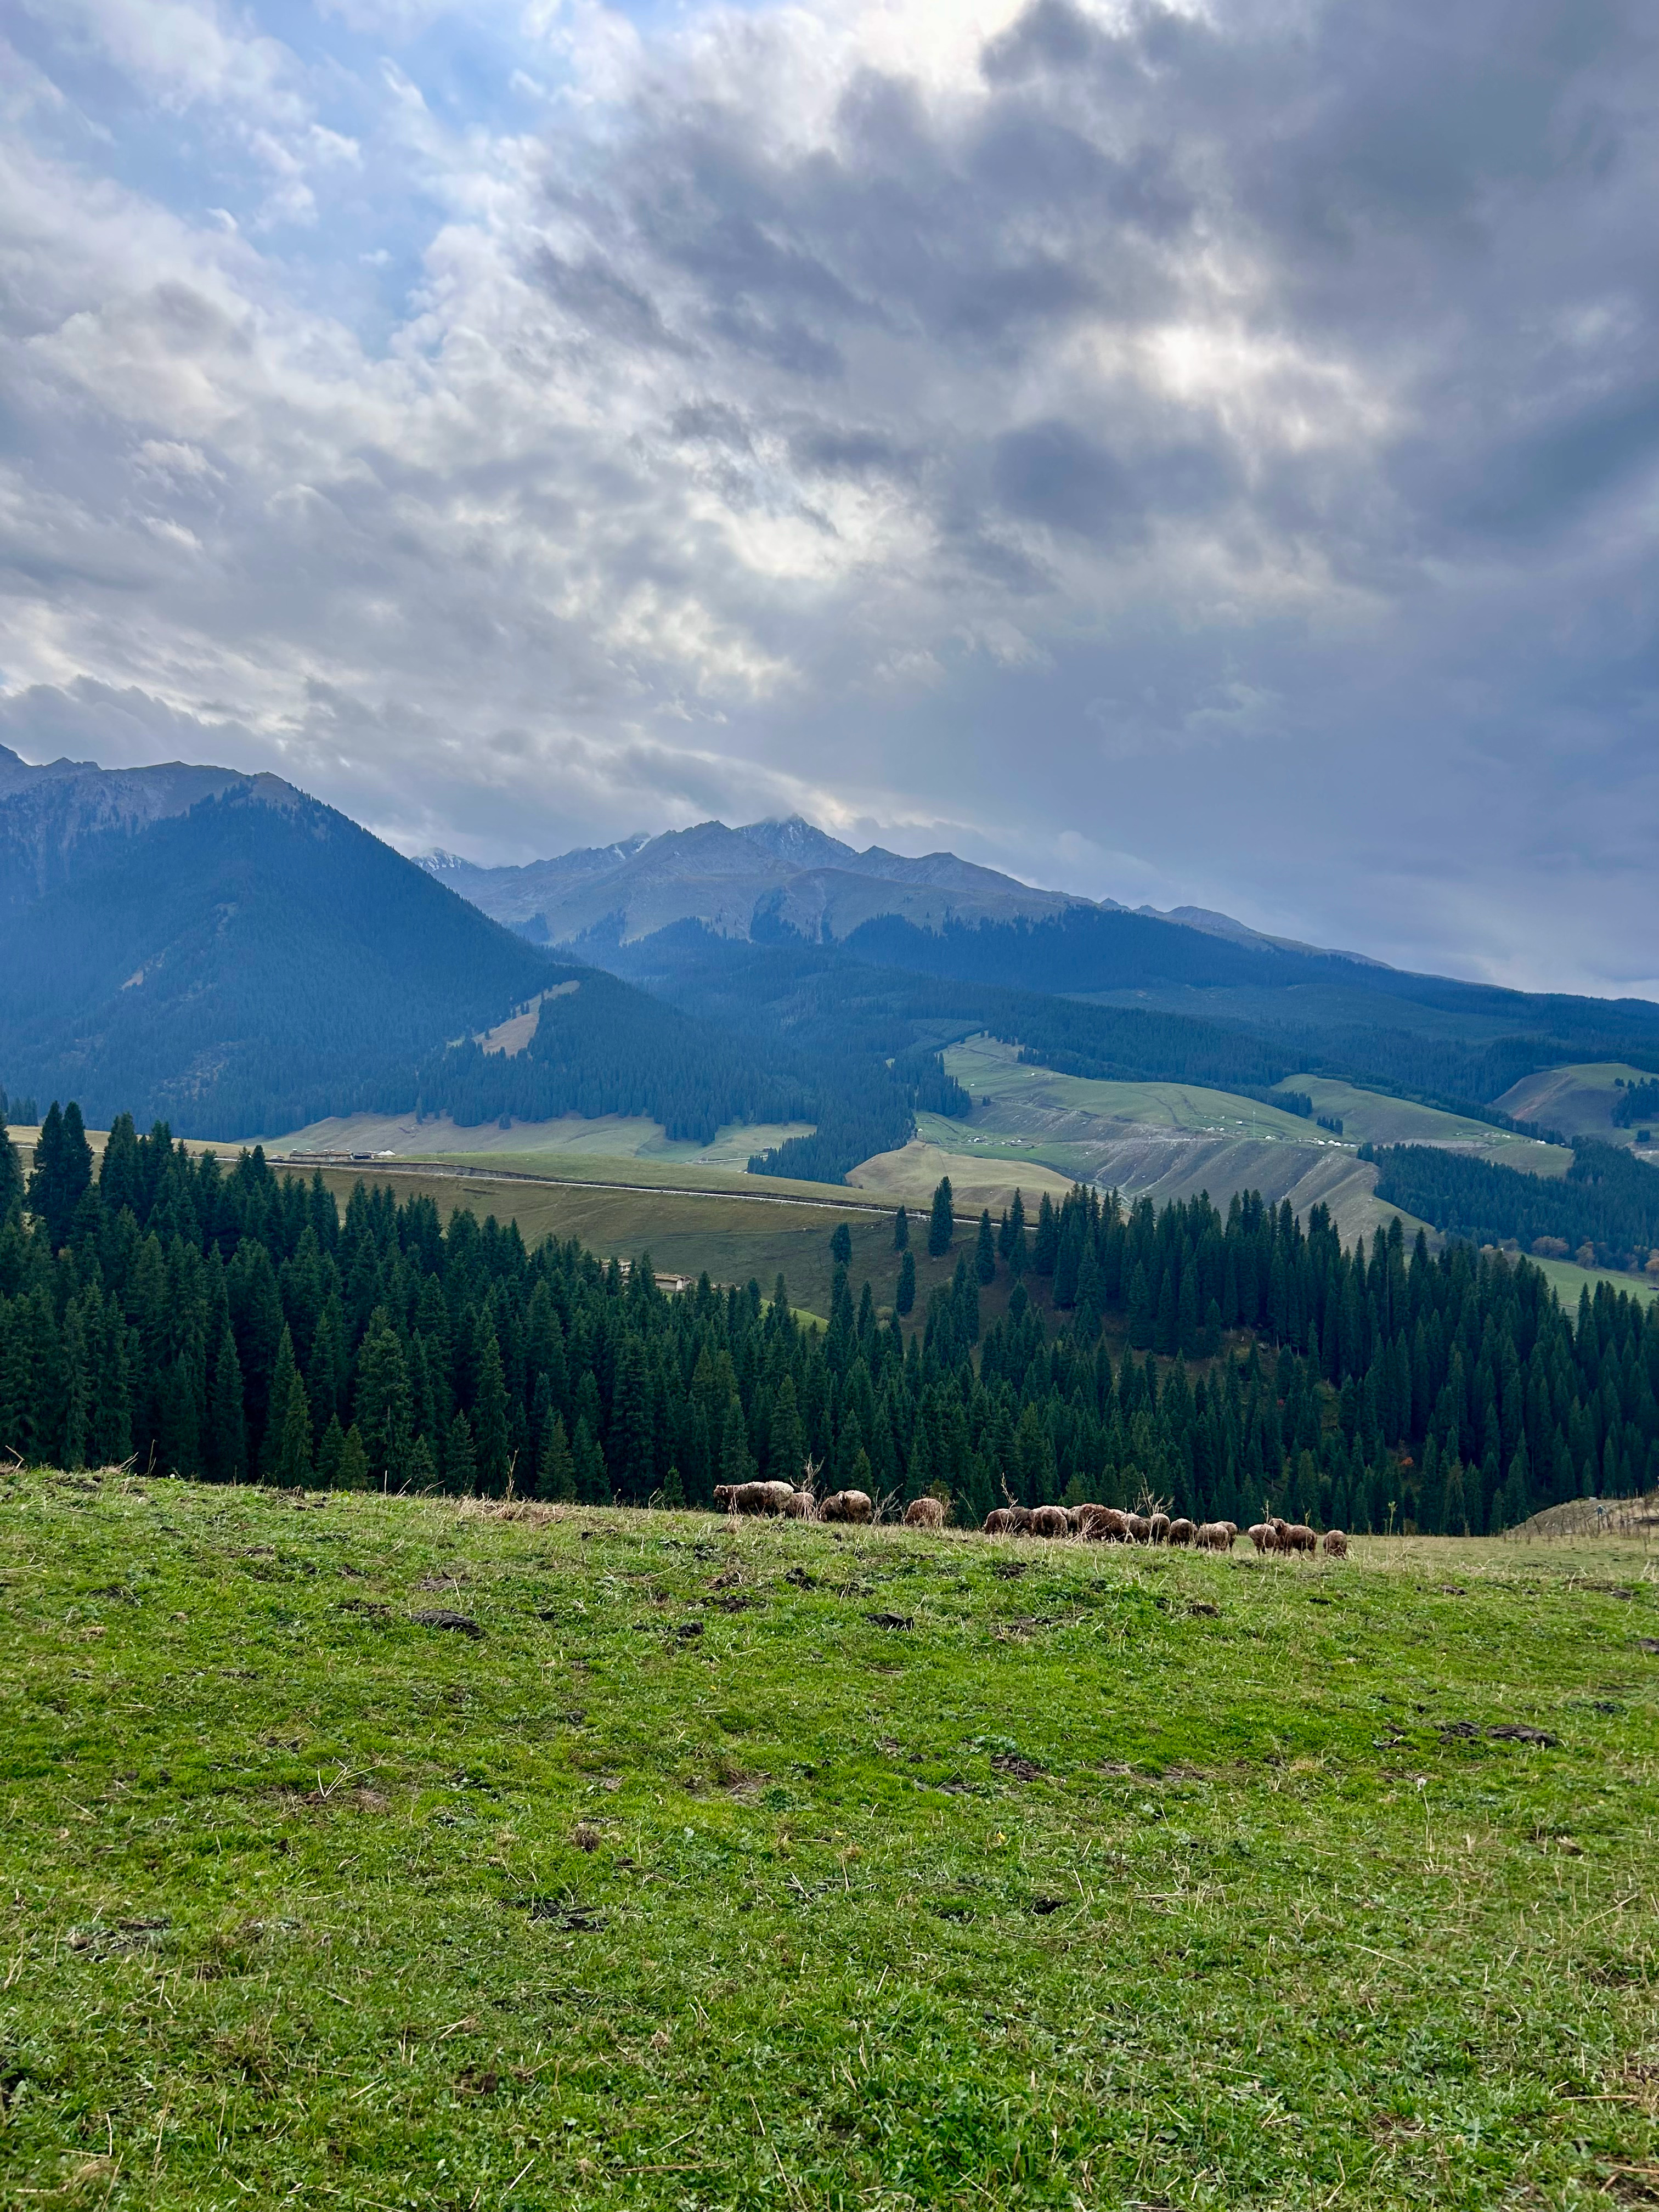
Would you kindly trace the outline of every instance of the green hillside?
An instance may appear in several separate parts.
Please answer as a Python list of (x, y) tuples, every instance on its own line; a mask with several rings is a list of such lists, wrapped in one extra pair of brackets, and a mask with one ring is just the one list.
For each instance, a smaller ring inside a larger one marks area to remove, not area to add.
[(312, 1499), (106, 1475), (34, 1474), (0, 1486), (3, 2122), (5, 2201), (191, 2208), (216, 2204), (556, 2208), (1165, 2205), (1407, 2209), (1627, 2202), (1659, 2154), (1659, 2122), (1643, 2058), (1656, 2037), (1655, 1883), (1642, 1845), (1659, 1813), (1659, 1606), (1638, 1541), (1598, 1547), (1368, 1540), (1340, 1566), (714, 1520), (345, 1496)]

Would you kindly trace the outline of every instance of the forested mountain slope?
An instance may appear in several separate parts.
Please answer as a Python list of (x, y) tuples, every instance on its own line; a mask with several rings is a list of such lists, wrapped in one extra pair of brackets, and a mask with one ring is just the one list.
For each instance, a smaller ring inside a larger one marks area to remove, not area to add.
[[(559, 963), (491, 921), (343, 816), (270, 779), (237, 779), (186, 812), (95, 830), (53, 849), (56, 881), (7, 915), (7, 958), (0, 966), (0, 1068), (10, 1090), (81, 1100), (95, 1121), (110, 1119), (124, 1100), (187, 1133), (229, 1137), (289, 1128), (331, 1113), (451, 1109), (459, 1115), (641, 1112), (694, 1133), (749, 1115), (787, 1094), (766, 1059), (659, 1006), (611, 975)], [(486, 1057), (465, 1040), (559, 983), (575, 987), (544, 1002), (529, 1053)]]

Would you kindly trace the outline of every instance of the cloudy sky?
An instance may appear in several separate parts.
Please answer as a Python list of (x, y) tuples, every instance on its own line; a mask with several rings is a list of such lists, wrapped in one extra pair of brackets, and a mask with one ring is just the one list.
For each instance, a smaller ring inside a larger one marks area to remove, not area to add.
[(1176, 8), (1077, 0), (821, 0), (743, 7), (639, 0), (9, 0), (0, 55), (0, 738), (29, 757), (194, 758), (276, 768), (404, 846), (511, 860), (700, 819), (799, 811), (854, 841), (957, 851), (1085, 894), (1219, 906), (1264, 927), (1522, 986), (1659, 994), (1659, 689), (1655, 680), (1656, 25), (1652, 0), (1219, 0)]

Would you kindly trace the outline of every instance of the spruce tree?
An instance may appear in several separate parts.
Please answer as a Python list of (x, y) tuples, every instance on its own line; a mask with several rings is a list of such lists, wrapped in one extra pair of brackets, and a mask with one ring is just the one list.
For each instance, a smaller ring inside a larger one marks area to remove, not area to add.
[(357, 1492), (366, 1491), (373, 1486), (368, 1455), (360, 1430), (354, 1422), (346, 1434), (338, 1467), (337, 1486), (343, 1490)]
[(611, 1495), (602, 1450), (591, 1431), (586, 1414), (578, 1419), (573, 1449), (578, 1498), (583, 1504), (603, 1505), (611, 1504)]
[(410, 1407), (407, 1368), (402, 1347), (384, 1309), (374, 1310), (359, 1356), (354, 1420), (377, 1488), (383, 1476), (397, 1486), (403, 1479), (404, 1457), (410, 1442)]
[(537, 1465), (536, 1494), (540, 1498), (552, 1502), (574, 1501), (577, 1495), (574, 1463), (568, 1440), (562, 1416), (555, 1410), (548, 1410), (541, 1433)]
[(740, 1485), (754, 1479), (754, 1464), (749, 1450), (746, 1425), (740, 1401), (735, 1395), (729, 1401), (722, 1427), (720, 1482), (724, 1485)]
[(769, 1479), (786, 1480), (799, 1486), (805, 1455), (805, 1437), (799, 1410), (798, 1396), (793, 1376), (786, 1375), (775, 1401), (769, 1442), (768, 1472)]
[(264, 1479), (274, 1481), (282, 1454), (293, 1382), (298, 1378), (291, 1334), (285, 1322), (281, 1334), (269, 1401), (269, 1417), (258, 1460), (259, 1473)]
[(852, 1244), (850, 1227), (845, 1221), (838, 1224), (831, 1237), (830, 1249), (833, 1262), (842, 1267), (850, 1267), (852, 1258)]
[(485, 1496), (501, 1496), (505, 1491), (508, 1477), (510, 1446), (507, 1396), (500, 1348), (494, 1326), (486, 1319), (480, 1334), (472, 1422), (479, 1488)]
[(220, 1482), (234, 1483), (244, 1479), (248, 1470), (242, 1376), (234, 1332), (227, 1321), (221, 1335), (210, 1396), (208, 1453), (210, 1473)]
[(909, 1243), (909, 1228), (907, 1210), (901, 1203), (896, 1212), (894, 1224), (893, 1250), (902, 1253), (908, 1249)]
[(73, 1101), (63, 1110), (54, 1100), (41, 1129), (34, 1151), (34, 1165), (27, 1184), (27, 1206), (45, 1224), (52, 1251), (60, 1250), (68, 1240), (77, 1205), (91, 1183), (91, 1153), (78, 1104)]
[(337, 1415), (331, 1414), (318, 1449), (316, 1475), (319, 1486), (325, 1489), (331, 1489), (340, 1486), (340, 1473), (346, 1440)]
[(975, 1269), (978, 1282), (988, 1286), (994, 1279), (997, 1263), (992, 1225), (988, 1209), (984, 1209), (981, 1215), (975, 1257)]
[(954, 1235), (954, 1218), (951, 1186), (948, 1176), (941, 1179), (935, 1190), (931, 1206), (927, 1246), (929, 1254), (936, 1258), (949, 1251)]
[(444, 1486), (449, 1495), (464, 1497), (474, 1495), (477, 1487), (477, 1468), (472, 1430), (464, 1410), (456, 1412), (446, 1440), (444, 1464)]
[(302, 1489), (309, 1485), (313, 1473), (313, 1432), (310, 1407), (304, 1382), (296, 1370), (290, 1378), (273, 1479), (282, 1487)]
[(428, 1494), (439, 1488), (436, 1463), (428, 1438), (422, 1433), (416, 1438), (406, 1460), (406, 1481), (408, 1488), (418, 1496)]
[(908, 1316), (914, 1309), (916, 1293), (916, 1270), (914, 1253), (907, 1249), (902, 1256), (895, 1297), (895, 1311), (898, 1316)]

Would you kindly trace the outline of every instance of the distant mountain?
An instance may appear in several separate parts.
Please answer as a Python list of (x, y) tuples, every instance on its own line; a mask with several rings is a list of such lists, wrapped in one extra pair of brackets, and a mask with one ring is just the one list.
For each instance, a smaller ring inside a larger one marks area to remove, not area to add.
[[(773, 1072), (769, 1056), (659, 1005), (611, 974), (554, 962), (340, 814), (273, 777), (179, 766), (108, 773), (69, 762), (36, 770), (0, 755), (0, 898), (6, 953), (0, 963), (0, 1079), (12, 1093), (77, 1100), (94, 1124), (123, 1109), (169, 1121), (178, 1133), (234, 1138), (356, 1110), (452, 1110), (459, 1120), (641, 1112), (705, 1140), (723, 1122), (795, 1110), (799, 1087)], [(486, 1051), (471, 1039), (537, 1000), (537, 1022), (517, 1054)]]
[(683, 921), (699, 921), (720, 936), (765, 942), (792, 936), (812, 943), (838, 941), (872, 918), (895, 915), (923, 929), (939, 929), (949, 921), (1006, 921), (1054, 915), (1079, 902), (1066, 895), (1036, 889), (945, 852), (912, 859), (873, 847), (860, 854), (798, 817), (730, 829), (717, 821), (515, 867), (482, 868), (442, 854), (421, 864), (493, 917), (537, 942), (568, 945), (591, 935), (625, 945)]

